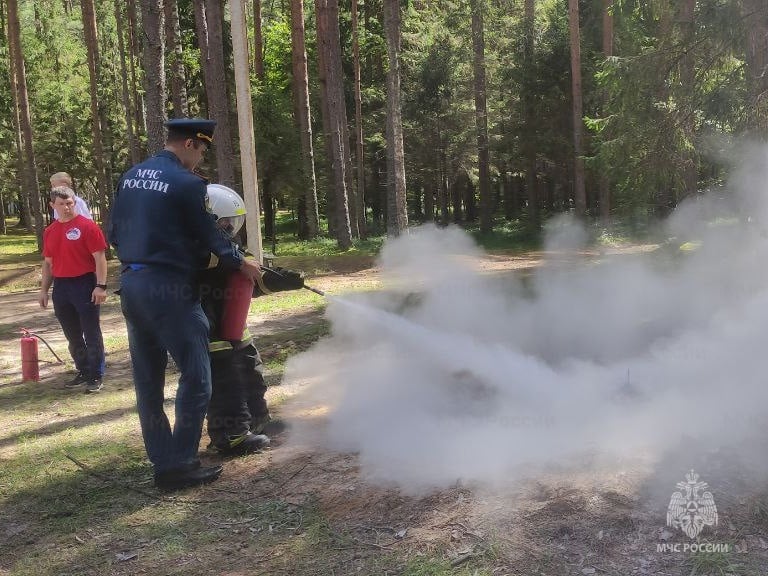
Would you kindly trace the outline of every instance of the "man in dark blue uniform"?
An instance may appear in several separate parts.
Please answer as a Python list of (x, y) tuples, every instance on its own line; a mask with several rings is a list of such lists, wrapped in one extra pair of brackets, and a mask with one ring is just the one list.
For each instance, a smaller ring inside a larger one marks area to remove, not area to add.
[[(222, 466), (202, 467), (197, 455), (203, 422), (211, 393), (210, 359), (208, 353), (208, 323), (201, 307), (195, 278), (200, 251), (209, 251), (225, 269), (238, 269), (253, 280), (261, 275), (258, 263), (243, 259), (236, 246), (218, 229), (212, 216), (206, 209), (206, 181), (193, 172), (213, 140), (215, 122), (201, 119), (175, 119), (167, 122), (168, 136), (164, 150), (130, 169), (121, 177), (116, 190), (109, 224), (109, 237), (122, 264), (121, 287), (121, 308), (126, 320), (139, 416), (146, 450), (154, 468), (155, 486), (171, 490), (213, 481), (221, 474)], [(163, 408), (165, 375), (168, 352), (181, 371), (175, 403), (175, 421), (172, 429)]]

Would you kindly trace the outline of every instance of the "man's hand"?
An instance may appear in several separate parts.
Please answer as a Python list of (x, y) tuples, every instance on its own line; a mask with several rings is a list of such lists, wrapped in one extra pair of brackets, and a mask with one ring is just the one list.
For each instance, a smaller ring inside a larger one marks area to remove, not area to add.
[(42, 309), (43, 308), (47, 308), (49, 296), (48, 297), (48, 292), (46, 289), (45, 291), (41, 289), (38, 296), (38, 301)]
[(99, 305), (105, 302), (107, 298), (107, 294), (106, 290), (97, 286), (93, 290), (91, 298), (91, 302), (97, 305)]
[(274, 268), (262, 267), (263, 274), (262, 279), (265, 286), (271, 292), (275, 292), (300, 289), (304, 287), (304, 277), (303, 273), (279, 267)]
[(240, 272), (249, 278), (254, 283), (256, 279), (261, 277), (261, 268), (258, 262), (254, 260), (248, 259), (243, 259), (242, 265), (240, 269)]

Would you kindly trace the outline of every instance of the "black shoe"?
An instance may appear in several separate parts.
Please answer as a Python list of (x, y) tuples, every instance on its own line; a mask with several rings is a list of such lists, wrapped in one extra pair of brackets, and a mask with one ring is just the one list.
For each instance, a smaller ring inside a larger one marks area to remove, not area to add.
[(88, 382), (88, 378), (81, 372), (78, 372), (76, 376), (70, 381), (65, 384), (65, 388), (76, 388)]
[(219, 477), (223, 470), (222, 466), (201, 467), (199, 462), (186, 466), (155, 474), (155, 485), (158, 489), (170, 491), (177, 490), (209, 483), (214, 481)]
[(289, 428), (289, 424), (285, 420), (278, 418), (273, 418), (269, 415), (257, 417), (252, 419), (251, 424), (251, 431), (255, 434), (264, 434), (268, 436), (273, 436), (278, 435), (284, 432)]
[(248, 432), (243, 434), (235, 436), (230, 436), (220, 442), (211, 444), (210, 448), (218, 452), (223, 455), (241, 455), (255, 453), (270, 445), (270, 441), (269, 437), (263, 434), (255, 434)]
[(99, 392), (103, 386), (101, 377), (87, 381), (85, 393), (87, 394)]

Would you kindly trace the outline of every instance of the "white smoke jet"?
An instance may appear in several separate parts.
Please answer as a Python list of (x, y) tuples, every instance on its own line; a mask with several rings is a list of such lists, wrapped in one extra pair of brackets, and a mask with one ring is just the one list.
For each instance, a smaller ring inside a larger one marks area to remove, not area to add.
[[(700, 243), (692, 252), (577, 260), (565, 265), (550, 260), (534, 273), (527, 290), (518, 277), (481, 275), (474, 264), (483, 254), (468, 235), (455, 228), (439, 229), (424, 227), (385, 244), (379, 261), (385, 291), (331, 300), (328, 311), (333, 334), (288, 363), (284, 382), (311, 382), (300, 401), (303, 406), (323, 405), (326, 425), (319, 429), (316, 422), (295, 427), (295, 439), (332, 449), (359, 452), (362, 469), (370, 478), (414, 490), (451, 485), (457, 481), (491, 483), (555, 464), (575, 467), (587, 452), (609, 456), (640, 452), (662, 457), (665, 450), (687, 446), (690, 451), (722, 446), (747, 451), (765, 420), (768, 328), (768, 279), (765, 266), (768, 244), (759, 222), (766, 222), (763, 198), (750, 199), (759, 223), (744, 225), (737, 204), (704, 198), (681, 206), (668, 224), (669, 235)], [(548, 253), (560, 256), (584, 248), (586, 235), (574, 221), (558, 219), (546, 245)], [(762, 192), (766, 170), (751, 168), (734, 180)]]

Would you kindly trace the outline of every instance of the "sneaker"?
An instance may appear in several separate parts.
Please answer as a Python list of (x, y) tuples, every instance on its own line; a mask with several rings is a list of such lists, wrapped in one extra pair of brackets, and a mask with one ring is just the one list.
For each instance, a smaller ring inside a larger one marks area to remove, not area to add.
[(76, 376), (71, 380), (65, 384), (65, 388), (76, 388), (88, 382), (88, 378), (81, 372), (78, 372)]
[(86, 394), (99, 392), (103, 386), (101, 378), (91, 379), (86, 385), (86, 388), (85, 392)]
[(235, 436), (229, 436), (223, 441), (213, 444), (209, 447), (223, 455), (243, 455), (258, 452), (262, 449), (267, 447), (271, 444), (269, 437), (263, 434), (255, 434), (249, 432)]

